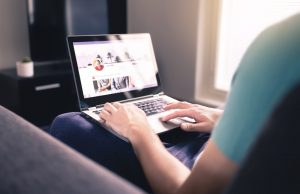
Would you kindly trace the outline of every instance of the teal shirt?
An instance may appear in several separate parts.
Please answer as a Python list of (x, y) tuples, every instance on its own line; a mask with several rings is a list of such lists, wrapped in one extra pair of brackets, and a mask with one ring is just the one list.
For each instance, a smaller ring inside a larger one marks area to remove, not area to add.
[(238, 163), (243, 159), (268, 118), (271, 114), (276, 105), (296, 84), (300, 82), (300, 15), (296, 15), (288, 19), (269, 28), (262, 33), (257, 38), (247, 51), (242, 60), (234, 78), (231, 91), (227, 101), (223, 116), (217, 124), (212, 134), (212, 140), (226, 157)]

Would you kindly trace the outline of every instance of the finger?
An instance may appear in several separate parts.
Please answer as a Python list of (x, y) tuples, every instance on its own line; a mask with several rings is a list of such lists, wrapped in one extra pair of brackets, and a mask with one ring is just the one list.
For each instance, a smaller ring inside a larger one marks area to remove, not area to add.
[(179, 110), (172, 113), (161, 118), (162, 121), (167, 121), (174, 118), (181, 117), (188, 117), (195, 118), (195, 112), (193, 110), (189, 109), (182, 109), (184, 110)]
[(101, 120), (102, 118), (103, 122), (106, 122), (107, 120), (107, 118), (108, 120), (111, 115), (109, 112), (103, 109), (100, 113), (99, 116)]
[(180, 126), (181, 129), (185, 131), (197, 131), (208, 132), (209, 130), (209, 125), (207, 123), (203, 122), (204, 123), (182, 123)]
[(99, 122), (103, 124), (107, 123), (105, 122), (107, 121), (101, 118), (99, 118)]
[(105, 103), (103, 111), (104, 110), (105, 110), (111, 113), (113, 113), (117, 111), (117, 108), (110, 103)]
[(109, 120), (111, 116), (111, 115), (108, 111), (104, 110), (102, 110), (99, 115), (100, 119), (99, 122), (100, 120), (100, 124), (101, 123), (110, 128), (111, 128), (110, 123), (109, 125)]
[(186, 102), (174, 102), (176, 103), (171, 103), (166, 105), (164, 108), (165, 110), (178, 109), (184, 109), (191, 108), (191, 104)]
[(107, 126), (105, 127), (111, 128), (111, 126), (110, 126), (108, 121), (107, 123), (107, 121), (100, 118), (100, 120), (99, 120), (101, 124)]
[(117, 109), (118, 109), (123, 106), (122, 105), (122, 104), (118, 102), (115, 102), (111, 104)]

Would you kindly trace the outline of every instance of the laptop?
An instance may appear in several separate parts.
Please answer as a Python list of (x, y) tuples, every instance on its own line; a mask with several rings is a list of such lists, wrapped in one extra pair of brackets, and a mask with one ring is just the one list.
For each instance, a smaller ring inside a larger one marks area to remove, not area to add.
[[(163, 111), (162, 105), (178, 101), (164, 94), (160, 81), (158, 69), (151, 40), (150, 34), (146, 33), (139, 34), (121, 34), (99, 35), (91, 35), (69, 36), (67, 38), (69, 51), (80, 110), (86, 117), (91, 119), (101, 125), (99, 114), (106, 102), (111, 102), (132, 103), (145, 111), (147, 118), (155, 133), (162, 133), (177, 127), (183, 121), (179, 119), (174, 119), (168, 122), (159, 121), (161, 117), (169, 112)], [(105, 128), (122, 139), (128, 141), (127, 139), (118, 134), (113, 130), (103, 124)]]

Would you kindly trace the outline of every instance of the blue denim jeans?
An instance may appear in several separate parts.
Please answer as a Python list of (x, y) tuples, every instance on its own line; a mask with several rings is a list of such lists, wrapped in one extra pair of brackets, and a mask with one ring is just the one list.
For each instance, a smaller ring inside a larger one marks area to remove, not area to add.
[[(150, 187), (146, 179), (141, 166), (136, 156), (130, 143), (124, 141), (115, 136), (99, 125), (86, 118), (77, 112), (63, 114), (56, 117), (51, 126), (50, 133), (55, 137), (68, 145), (84, 155), (133, 183), (146, 191), (151, 192)], [(209, 139), (209, 134), (205, 133), (191, 132), (185, 132), (178, 128), (159, 135), (160, 138), (167, 150), (189, 168), (193, 166), (195, 160), (203, 148), (205, 143)]]

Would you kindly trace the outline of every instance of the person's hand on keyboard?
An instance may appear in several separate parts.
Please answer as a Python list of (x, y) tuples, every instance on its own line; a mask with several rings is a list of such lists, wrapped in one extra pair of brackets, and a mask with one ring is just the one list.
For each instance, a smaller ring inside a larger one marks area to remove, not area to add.
[(111, 128), (116, 132), (122, 136), (126, 138), (132, 143), (139, 140), (141, 137), (145, 137), (155, 135), (152, 129), (147, 120), (145, 112), (136, 106), (132, 104), (123, 104), (116, 102), (112, 103), (106, 103), (103, 109), (99, 115), (105, 124)]
[(224, 110), (213, 108), (212, 108), (200, 105), (188, 103), (189, 102), (175, 102), (177, 103), (172, 103), (165, 106), (164, 109), (167, 110), (172, 110), (176, 109), (176, 110), (165, 116), (161, 118), (161, 120), (166, 122), (172, 119), (179, 119), (183, 121), (180, 125), (181, 128), (186, 131), (211, 132), (217, 121), (222, 114)]

